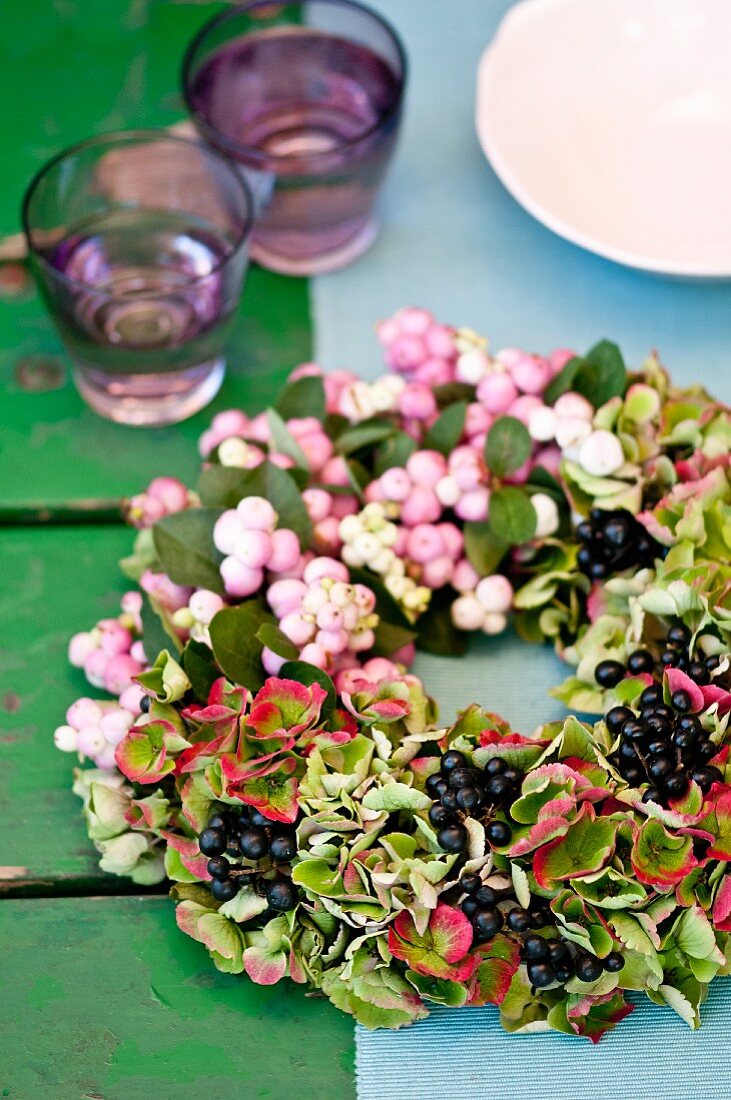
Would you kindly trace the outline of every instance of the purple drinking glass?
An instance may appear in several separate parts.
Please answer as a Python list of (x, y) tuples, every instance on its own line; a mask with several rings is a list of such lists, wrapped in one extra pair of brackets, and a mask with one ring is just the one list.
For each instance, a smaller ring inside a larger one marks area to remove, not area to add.
[(253, 217), (253, 199), (246, 183), (229, 161), (204, 144), (155, 130), (106, 134), (66, 149), (43, 167), (30, 184), (23, 203), (23, 223), (36, 276), (60, 334), (74, 362), (74, 382), (87, 403), (101, 415), (129, 425), (160, 425), (185, 419), (208, 403), (219, 389), (225, 372), (225, 339), (239, 299), (248, 262), (248, 243)]
[(253, 0), (224, 11), (204, 26), (189, 48), (183, 66), (183, 93), (192, 118), (204, 139), (241, 165), (255, 195), (258, 209), (252, 239), (252, 256), (264, 266), (288, 274), (315, 274), (342, 266), (361, 254), (375, 238), (379, 224), (373, 207), (398, 136), (406, 72), (405, 54), (396, 33), (375, 13), (351, 0), (298, 0), (288, 3)]

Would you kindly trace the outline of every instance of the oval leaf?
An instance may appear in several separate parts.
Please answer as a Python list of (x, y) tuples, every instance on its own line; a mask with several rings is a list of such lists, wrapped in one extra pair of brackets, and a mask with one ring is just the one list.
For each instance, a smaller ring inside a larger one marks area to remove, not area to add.
[(520, 468), (529, 458), (532, 448), (532, 440), (525, 425), (513, 416), (502, 416), (493, 423), (488, 433), (485, 446), (485, 456), (488, 467), (496, 476), (503, 477)]
[(537, 520), (536, 512), (527, 494), (517, 487), (506, 487), (495, 491), (490, 496), (489, 515), (490, 525), (496, 536), (512, 546), (527, 542), (535, 535)]

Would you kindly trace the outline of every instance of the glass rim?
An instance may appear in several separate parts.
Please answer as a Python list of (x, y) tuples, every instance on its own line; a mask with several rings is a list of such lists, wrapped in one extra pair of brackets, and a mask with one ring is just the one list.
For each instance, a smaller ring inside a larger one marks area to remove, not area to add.
[[(30, 205), (40, 183), (50, 170), (67, 158), (97, 146), (109, 146), (148, 142), (172, 142), (200, 151), (223, 166), (239, 187), (245, 203), (245, 217), (242, 227), (229, 251), (218, 260), (205, 275), (194, 275), (176, 285), (180, 288), (193, 286), (224, 269), (248, 241), (255, 221), (256, 209), (252, 190), (244, 177), (223, 154), (198, 137), (190, 137), (176, 133), (162, 127), (110, 131), (81, 140), (64, 148), (50, 158), (34, 173), (25, 190), (21, 204), (21, 225), (27, 244), (29, 255), (57, 280), (71, 287), (109, 298), (119, 296), (69, 275), (53, 265), (34, 243), (30, 222)], [(144, 292), (135, 297), (139, 300), (153, 300), (170, 294), (169, 290)]]
[[(249, 160), (263, 164), (286, 163), (289, 158), (285, 155), (272, 154), (230, 138), (194, 107), (190, 94), (193, 58), (200, 45), (213, 29), (255, 8), (271, 6), (273, 0), (245, 0), (225, 9), (204, 23), (189, 44), (183, 56), (181, 68), (182, 93), (185, 105), (190, 116), (201, 131), (214, 136), (219, 146), (233, 152), (244, 153)], [(331, 159), (334, 152), (355, 147), (383, 128), (396, 116), (402, 105), (408, 71), (408, 59), (401, 39), (391, 23), (379, 13), (359, 0), (316, 0), (316, 2), (361, 12), (383, 28), (394, 44), (399, 58), (401, 69), (399, 88), (385, 115), (356, 136), (341, 139), (335, 148), (306, 154), (300, 158), (307, 164)], [(301, 6), (309, 0), (290, 0)]]

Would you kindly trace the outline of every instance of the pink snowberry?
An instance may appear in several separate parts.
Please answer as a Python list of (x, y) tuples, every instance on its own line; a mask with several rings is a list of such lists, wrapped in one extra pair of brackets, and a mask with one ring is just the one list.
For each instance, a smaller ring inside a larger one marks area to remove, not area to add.
[(437, 404), (433, 392), (425, 386), (418, 383), (409, 383), (399, 395), (399, 411), (405, 418), (423, 421), (429, 420), (437, 411)]
[(432, 489), (447, 472), (447, 461), (441, 453), (433, 450), (420, 450), (413, 453), (407, 461), (406, 472), (414, 483), (427, 486)]
[(245, 564), (234, 557), (230, 556), (225, 558), (221, 564), (220, 569), (226, 592), (235, 597), (241, 598), (252, 595), (262, 586), (264, 575), (262, 568), (253, 568)]
[(240, 518), (248, 530), (257, 530), (269, 533), (276, 527), (277, 517), (276, 512), (270, 503), (264, 497), (250, 496), (242, 499), (237, 506), (236, 510)]
[(407, 526), (414, 526), (420, 523), (434, 523), (440, 518), (442, 507), (434, 491), (426, 486), (415, 485), (408, 497), (401, 506), (401, 520)]
[(477, 388), (477, 398), (492, 415), (500, 415), (506, 412), (512, 403), (518, 396), (518, 389), (508, 373), (502, 371), (489, 374), (480, 382)]

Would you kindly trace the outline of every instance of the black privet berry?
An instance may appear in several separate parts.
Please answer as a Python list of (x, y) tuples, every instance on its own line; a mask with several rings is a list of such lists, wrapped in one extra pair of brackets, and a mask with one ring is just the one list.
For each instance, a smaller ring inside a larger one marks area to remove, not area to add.
[(234, 837), (229, 839), (226, 849), (226, 854), (235, 859), (241, 858), (243, 854), (238, 838)]
[(527, 931), (531, 925), (531, 917), (527, 910), (521, 907), (516, 907), (508, 912), (506, 920), (507, 926), (512, 931), (521, 934)]
[(602, 687), (610, 689), (616, 686), (624, 677), (626, 669), (620, 662), (613, 660), (605, 660), (598, 663), (594, 673), (596, 682)]
[(650, 779), (656, 782), (660, 781), (671, 774), (674, 770), (674, 764), (666, 758), (661, 756), (653, 759), (649, 764), (647, 768), (647, 773)]
[(715, 782), (723, 782), (723, 776), (719, 769), (711, 766), (706, 766), (694, 770), (691, 774), (691, 778), (697, 783), (703, 793), (707, 793)]
[(265, 897), (270, 908), (278, 912), (285, 912), (294, 908), (297, 904), (299, 896), (296, 886), (288, 878), (279, 878), (267, 883)]
[(447, 783), (439, 773), (435, 773), (427, 778), (425, 785), (426, 792), (433, 798), (439, 798), (443, 792), (447, 789)]
[(491, 757), (486, 763), (484, 767), (484, 771), (486, 775), (491, 776), (503, 773), (507, 766), (506, 761), (500, 757)]
[(497, 895), (494, 889), (488, 885), (480, 885), (474, 895), (475, 899), (480, 907), (485, 908), (491, 908), (495, 906), (497, 899)]
[(210, 887), (213, 898), (223, 902), (231, 900), (238, 892), (239, 888), (239, 884), (237, 880), (232, 878), (214, 879), (211, 883)]
[(199, 836), (199, 848), (204, 855), (213, 856), (222, 855), (226, 849), (227, 843), (227, 838), (226, 833), (222, 827), (206, 827)]
[(281, 862), (289, 862), (294, 858), (297, 852), (297, 842), (293, 834), (282, 833), (274, 836), (270, 843), (270, 852), (272, 859)]
[(670, 753), (670, 746), (666, 740), (653, 740), (648, 745), (646, 751), (647, 755), (651, 757), (666, 756)]
[(681, 689), (676, 691), (672, 694), (671, 701), (674, 708), (679, 712), (684, 713), (690, 710), (692, 705), (691, 697), (687, 691)]
[(644, 780), (644, 770), (638, 766), (631, 765), (622, 769), (622, 775), (630, 786), (637, 786)]
[(486, 826), (485, 831), (486, 840), (493, 847), (503, 847), (510, 842), (512, 835), (511, 829), (505, 822), (499, 821), (492, 821)]
[(650, 651), (645, 649), (639, 649), (630, 654), (628, 658), (627, 665), (628, 671), (633, 675), (637, 675), (643, 673), (652, 673), (655, 665), (654, 657)]
[(257, 861), (265, 857), (269, 850), (269, 842), (265, 832), (261, 828), (251, 827), (241, 833), (240, 840), (242, 853), (245, 858), (253, 861)]
[(649, 706), (653, 706), (662, 702), (663, 696), (663, 687), (659, 684), (652, 684), (643, 690), (639, 699), (639, 703), (641, 707)]
[(454, 823), (446, 826), (439, 831), (437, 835), (437, 840), (440, 847), (445, 851), (449, 853), (458, 853), (463, 851), (467, 844), (468, 837), (467, 832), (464, 826), (458, 823)]
[(609, 972), (617, 972), (623, 969), (625, 961), (622, 955), (617, 952), (612, 952), (604, 959), (603, 964), (605, 970)]
[(625, 706), (615, 706), (608, 711), (605, 717), (606, 726), (612, 734), (616, 735), (621, 731), (622, 727), (626, 721), (635, 718), (632, 710)]
[(477, 939), (483, 942), (492, 938), (503, 926), (503, 919), (502, 915), (498, 909), (480, 909), (475, 915), (472, 922)]
[(540, 936), (534, 935), (530, 935), (524, 940), (523, 953), (527, 960), (535, 961), (547, 959), (549, 951), (546, 939)]
[(646, 736), (649, 731), (645, 723), (639, 720), (633, 718), (626, 721), (622, 727), (621, 736), (628, 741), (640, 741)]
[(513, 784), (503, 775), (495, 775), (488, 779), (485, 788), (488, 799), (494, 802), (500, 802), (511, 794)]
[(508, 765), (502, 774), (503, 778), (507, 779), (511, 784), (516, 785), (522, 780), (523, 776), (521, 772), (516, 768)]
[(468, 762), (465, 757), (461, 752), (454, 750), (448, 750), (441, 758), (441, 768), (444, 773), (448, 773), (456, 768), (466, 766)]
[(546, 962), (533, 962), (528, 964), (527, 969), (528, 978), (534, 988), (544, 988), (552, 984), (556, 979), (555, 971), (551, 964)]
[(222, 880), (227, 878), (231, 869), (231, 863), (222, 856), (215, 856), (208, 860), (207, 867), (208, 872), (213, 878)]
[(274, 823), (257, 809), (251, 808), (249, 812), (250, 825), (260, 828), (270, 826)]
[(459, 810), (459, 805), (457, 801), (456, 792), (452, 790), (446, 790), (441, 798), (441, 803), (443, 807), (453, 812)]
[(480, 907), (474, 896), (470, 895), (461, 903), (461, 911), (471, 920), (475, 915), (479, 911)]
[(152, 701), (150, 695), (143, 695), (139, 702), (140, 710), (144, 713), (149, 713), (151, 704)]
[(702, 734), (702, 726), (700, 720), (696, 714), (683, 714), (676, 720), (676, 730), (691, 730), (697, 735)]
[(216, 813), (210, 817), (205, 828), (226, 828), (226, 821), (222, 813)]
[(696, 750), (696, 756), (700, 763), (705, 763), (713, 758), (719, 751), (717, 746), (709, 739), (704, 738), (697, 743)]
[(688, 669), (688, 674), (693, 681), (700, 686), (707, 685), (710, 681), (710, 676), (708, 671), (701, 661), (695, 660), (690, 663)]
[(455, 813), (440, 803), (434, 803), (431, 807), (428, 814), (430, 823), (436, 828), (442, 828), (455, 822)]
[(563, 940), (556, 938), (551, 938), (546, 941), (549, 960), (553, 963), (559, 962), (565, 958), (568, 953), (568, 948), (566, 944)]
[(691, 632), (688, 627), (681, 623), (672, 626), (667, 633), (667, 641), (672, 644), (682, 646), (687, 646), (691, 639)]
[(590, 983), (595, 982), (601, 975), (603, 971), (603, 966), (601, 961), (592, 955), (586, 954), (582, 954), (577, 958), (576, 965), (576, 975), (579, 980), (583, 982)]
[(658, 803), (660, 803), (662, 796), (660, 789), (654, 786), (649, 786), (642, 795), (642, 802), (645, 803), (652, 801)]
[(568, 955), (567, 958), (554, 966), (556, 981), (563, 984), (571, 979), (574, 975), (574, 967), (573, 962)]
[(466, 767), (459, 767), (451, 770), (449, 774), (449, 784), (450, 788), (456, 791), (468, 786), (472, 786), (478, 777), (472, 768)]
[(478, 788), (469, 786), (460, 789), (455, 796), (460, 810), (471, 815), (478, 809), (481, 803), (481, 794)]
[(676, 772), (666, 777), (663, 783), (663, 788), (666, 795), (670, 798), (677, 798), (681, 797), (686, 793), (689, 783), (687, 776), (681, 772)]
[[(637, 757), (635, 747), (635, 743), (631, 741), (623, 741), (620, 744), (618, 751), (620, 760), (625, 761), (630, 761), (637, 762)], [(663, 746), (666, 746), (663, 741)]]
[(676, 729), (672, 739), (674, 747), (680, 750), (692, 750), (696, 744), (697, 738), (696, 731), (691, 729)]
[(460, 877), (459, 884), (463, 891), (469, 894), (472, 894), (479, 890), (482, 884), (479, 875), (472, 873), (465, 873)]

